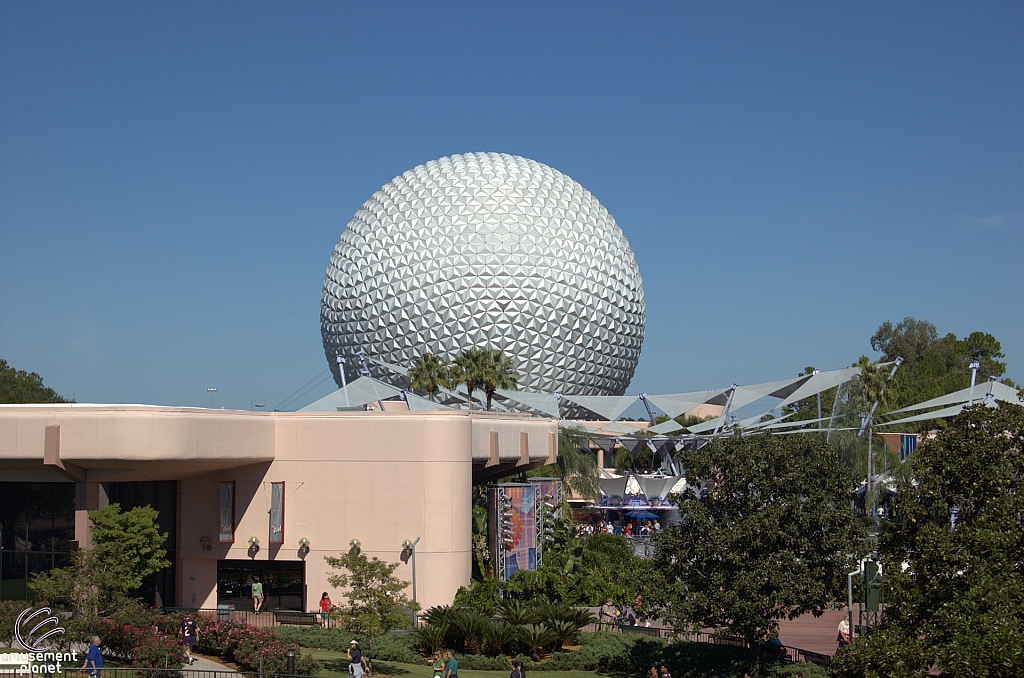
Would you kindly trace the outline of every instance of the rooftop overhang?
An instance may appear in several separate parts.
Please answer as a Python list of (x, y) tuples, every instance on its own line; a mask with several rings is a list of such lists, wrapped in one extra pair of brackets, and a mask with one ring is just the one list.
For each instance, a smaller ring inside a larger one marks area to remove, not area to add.
[(282, 413), (132, 405), (49, 404), (45, 405), (0, 405), (0, 474), (6, 480), (37, 481), (118, 482), (156, 480), (176, 480), (220, 470), (271, 462), (278, 456), (278, 424), (296, 425), (296, 419), (342, 418), (372, 426), (374, 421), (398, 425), (404, 419), (424, 417), (448, 419), (461, 433), (451, 443), (471, 459), (474, 483), (484, 482), (552, 463), (557, 457), (557, 421), (524, 415), (473, 411)]

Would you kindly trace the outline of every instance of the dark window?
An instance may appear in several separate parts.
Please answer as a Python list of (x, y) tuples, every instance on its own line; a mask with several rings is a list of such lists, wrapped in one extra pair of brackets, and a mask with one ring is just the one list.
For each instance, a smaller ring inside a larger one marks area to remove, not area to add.
[(168, 535), (162, 546), (167, 552), (165, 558), (172, 563), (169, 567), (146, 578), (138, 593), (147, 603), (156, 607), (173, 606), (176, 600), (175, 595), (176, 550), (177, 486), (176, 481), (148, 481), (142, 482), (111, 483), (107, 485), (107, 495), (110, 503), (118, 503), (124, 512), (140, 506), (151, 506), (158, 511), (157, 523), (159, 531)]
[(74, 519), (76, 487), (74, 483), (36, 483), (0, 482), (0, 599), (30, 600), (32, 596), (27, 584), (33, 574), (44, 572), (67, 564), (70, 544), (74, 539)]

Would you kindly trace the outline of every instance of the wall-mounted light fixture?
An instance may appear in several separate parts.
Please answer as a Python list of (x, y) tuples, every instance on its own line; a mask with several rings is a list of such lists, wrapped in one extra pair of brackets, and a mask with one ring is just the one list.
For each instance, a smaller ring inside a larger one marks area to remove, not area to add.
[[(417, 602), (416, 575), (416, 546), (422, 537), (417, 536), (414, 541), (406, 539), (402, 544), (402, 552), (400, 557), (404, 563), (411, 560), (412, 566), (412, 576), (411, 580), (412, 586), (412, 593), (413, 601)], [(418, 621), (416, 612), (414, 610), (413, 615), (413, 627), (416, 628)]]
[(200, 547), (206, 551), (212, 551), (212, 543), (211, 539), (207, 536), (202, 536), (199, 540)]
[(298, 541), (299, 547), (298, 553), (300, 558), (304, 559), (310, 551), (310, 542), (308, 538), (303, 538)]
[(350, 542), (350, 546), (349, 555), (359, 555), (361, 551), (361, 542), (357, 539), (352, 539)]
[(260, 550), (259, 538), (255, 536), (251, 536), (248, 541), (249, 545), (248, 553), (249, 557), (254, 559)]

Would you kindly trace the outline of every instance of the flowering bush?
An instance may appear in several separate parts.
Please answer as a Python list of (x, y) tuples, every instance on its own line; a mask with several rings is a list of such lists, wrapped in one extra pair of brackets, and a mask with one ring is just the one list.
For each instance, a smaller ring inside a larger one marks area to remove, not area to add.
[(92, 619), (91, 625), (94, 634), (100, 636), (104, 653), (130, 663), (133, 667), (179, 668), (183, 665), (184, 655), (182, 647), (174, 637), (159, 634), (149, 626), (145, 627), (123, 622), (115, 618)]
[(218, 655), (239, 665), (243, 670), (252, 671), (260, 669), (262, 659), (262, 672), (267, 673), (287, 673), (287, 650), (292, 649), (295, 653), (295, 675), (316, 675), (322, 668), (311, 656), (302, 656), (297, 644), (287, 642), (280, 638), (271, 630), (255, 628), (244, 623), (225, 619), (198, 618), (199, 636), (196, 648), (199, 652)]

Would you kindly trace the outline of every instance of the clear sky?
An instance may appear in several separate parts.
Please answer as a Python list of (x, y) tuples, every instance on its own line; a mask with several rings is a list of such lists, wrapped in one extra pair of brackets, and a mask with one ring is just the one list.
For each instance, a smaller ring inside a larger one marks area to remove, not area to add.
[[(868, 340), (881, 322), (911, 316), (935, 322), (940, 333), (992, 332), (1002, 343), (1012, 379), (1024, 382), (1024, 174), (1022, 152), (1023, 19), (1021, 2), (464, 3), (0, 2), (0, 356), (78, 401), (209, 405), (207, 387), (217, 387), (215, 405), (247, 409), (254, 400), (271, 409), (326, 367), (319, 331), (319, 295), (330, 252), (349, 218), (378, 187), (413, 166), (454, 152), (493, 151), (526, 156), (559, 169), (589, 189), (616, 218), (634, 249), (646, 287), (647, 325), (643, 354), (630, 391), (671, 392), (793, 377), (807, 365), (838, 369), (871, 352)], [(304, 400), (328, 392), (324, 383)]]

